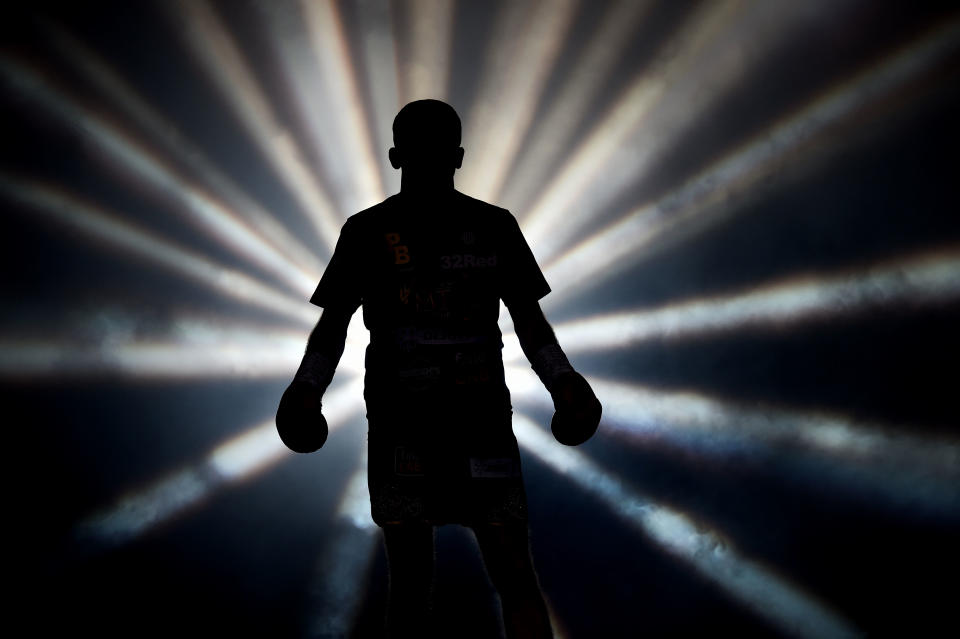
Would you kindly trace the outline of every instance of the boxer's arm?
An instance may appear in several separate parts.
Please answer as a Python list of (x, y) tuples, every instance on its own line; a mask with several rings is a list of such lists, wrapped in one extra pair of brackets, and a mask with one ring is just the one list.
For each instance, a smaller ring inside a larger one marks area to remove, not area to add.
[(554, 403), (555, 412), (551, 425), (552, 432), (558, 441), (567, 445), (577, 445), (586, 441), (596, 432), (602, 412), (602, 407), (585, 378), (573, 369), (559, 345), (553, 330), (544, 316), (537, 301), (508, 305), (521, 346), (532, 367), (550, 393)]
[(552, 392), (556, 380), (563, 375), (575, 372), (559, 345), (554, 332), (544, 315), (537, 300), (529, 302), (515, 303), (508, 306), (522, 350), (533, 368), (547, 389)]
[(302, 382), (310, 385), (322, 395), (332, 379), (336, 368), (344, 350), (348, 327), (352, 313), (334, 308), (325, 308), (319, 321), (310, 334), (302, 362), (294, 378), (294, 382)]
[(325, 443), (328, 433), (328, 426), (322, 414), (321, 397), (332, 379), (345, 345), (347, 329), (352, 313), (330, 308), (325, 308), (318, 323), (311, 333), (303, 360), (293, 380), (281, 397), (276, 419), (279, 436), (285, 445), (295, 452), (306, 453), (315, 451)]

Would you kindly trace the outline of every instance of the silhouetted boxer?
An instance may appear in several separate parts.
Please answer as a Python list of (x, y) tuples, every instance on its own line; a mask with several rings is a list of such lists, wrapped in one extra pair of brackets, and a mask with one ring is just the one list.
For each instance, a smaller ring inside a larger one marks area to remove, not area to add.
[(551, 290), (510, 212), (456, 192), (453, 177), (463, 158), (460, 119), (452, 107), (435, 99), (407, 103), (393, 122), (394, 146), (388, 153), (392, 166), (402, 171), (401, 192), (346, 220), (333, 255), (310, 302), (325, 309), (309, 339), (304, 360), (278, 406), (277, 426), (284, 443), (297, 452), (309, 452), (323, 445), (328, 431), (321, 412), (321, 399), (343, 351), (349, 319), (361, 304), (370, 339), (366, 354), (365, 395), (369, 428), (368, 476), (373, 520), (383, 528), (389, 563), (390, 584), (387, 625), (390, 636), (424, 636), (434, 565), (434, 525), (459, 524), (473, 528), (489, 575), (500, 596), (507, 637), (549, 637), (552, 633), (529, 552), (526, 502), (517, 443), (512, 431), (510, 395), (504, 380), (498, 319), (501, 299), (510, 311), (522, 349), (555, 401), (553, 432), (560, 443), (577, 446), (595, 433), (602, 409), (586, 380), (572, 369), (538, 303)]

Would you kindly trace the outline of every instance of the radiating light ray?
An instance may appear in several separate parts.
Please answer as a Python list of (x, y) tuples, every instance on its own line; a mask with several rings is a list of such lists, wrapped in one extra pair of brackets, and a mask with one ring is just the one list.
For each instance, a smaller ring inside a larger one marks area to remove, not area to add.
[[(330, 127), (339, 135), (340, 146), (334, 150), (337, 160), (348, 167), (359, 204), (355, 210), (366, 208), (384, 199), (384, 187), (380, 180), (378, 168), (379, 164), (374, 158), (372, 144), (364, 117), (365, 108), (356, 85), (355, 72), (350, 56), (343, 25), (336, 3), (301, 0), (307, 31), (322, 82), (321, 93), (327, 105), (323, 113), (312, 118), (319, 126)], [(312, 110), (318, 110), (318, 105), (310, 104)], [(327, 116), (336, 116), (337, 120), (330, 120)]]
[[(279, 70), (298, 120), (308, 142), (310, 156), (318, 161), (318, 167), (331, 191), (338, 214), (330, 219), (337, 219), (335, 239), (342, 221), (349, 215), (382, 199), (382, 191), (362, 116), (364, 108), (357, 100), (351, 64), (347, 55), (339, 15), (334, 22), (305, 13), (300, 6), (283, 3), (262, 3), (256, 6), (263, 19), (280, 62)], [(316, 3), (311, 12), (329, 10), (333, 3)]]
[(208, 195), (195, 188), (179, 177), (173, 169), (103, 119), (85, 109), (24, 64), (0, 56), (0, 73), (13, 87), (85, 137), (119, 170), (147, 185), (161, 196), (176, 203), (175, 211), (187, 218), (219, 243), (250, 261), (266, 269), (295, 290), (301, 292), (310, 292), (316, 280), (267, 243), (234, 214)]
[[(591, 377), (590, 382), (605, 410), (601, 431), (641, 446), (666, 447), (711, 458), (729, 460), (776, 461), (770, 466), (780, 473), (801, 475), (806, 484), (830, 484), (842, 491), (854, 490), (905, 508), (955, 513), (960, 504), (960, 441), (917, 435), (885, 425), (858, 422), (830, 412), (803, 411), (767, 406), (743, 405), (691, 391), (665, 391)], [(531, 387), (537, 382), (530, 371), (509, 366), (511, 386)], [(520, 400), (550, 409), (553, 405), (547, 393), (526, 392)]]
[(483, 74), (477, 92), (478, 100), (471, 110), (463, 144), (469, 151), (458, 181), (462, 191), (475, 197), (495, 201), (532, 119), (547, 79), (561, 50), (578, 5), (577, 0), (552, 0), (533, 3), (506, 3), (502, 6), (493, 35), (488, 45)]
[(568, 215), (571, 206), (590, 183), (595, 180), (616, 155), (625, 140), (638, 129), (667, 91), (672, 81), (688, 72), (706, 45), (731, 22), (740, 6), (739, 0), (725, 0), (704, 3), (692, 11), (681, 29), (662, 50), (661, 54), (640, 77), (629, 86), (611, 109), (589, 133), (586, 140), (572, 154), (521, 220), (525, 234), (539, 257), (546, 260), (552, 256), (561, 243), (554, 239), (556, 233), (567, 235), (566, 227), (580, 218)]
[(339, 233), (341, 218), (336, 213), (330, 198), (318, 184), (293, 136), (281, 123), (230, 35), (209, 5), (201, 0), (160, 3), (167, 10), (178, 14), (174, 16), (178, 23), (183, 25), (181, 32), (192, 53), (218, 89), (226, 96), (228, 103), (268, 161), (276, 176), (285, 183), (326, 248), (332, 251)]
[[(127, 328), (118, 330), (114, 327), (106, 335), (92, 336), (90, 328), (98, 318), (69, 325), (54, 340), (7, 334), (0, 342), (0, 377), (20, 380), (50, 378), (88, 378), (99, 375), (122, 375), (127, 378), (145, 380), (231, 378), (264, 379), (291, 379), (299, 366), (307, 340), (306, 331), (237, 323), (232, 320), (186, 317), (174, 318), (163, 333), (143, 337), (131, 319)], [(362, 375), (364, 371), (364, 350), (368, 337), (358, 317), (349, 326), (346, 347), (338, 365), (335, 381), (345, 376)]]
[[(960, 298), (960, 249), (951, 249), (883, 262), (869, 267), (821, 277), (795, 277), (754, 288), (744, 292), (712, 296), (673, 303), (656, 308), (622, 312), (584, 318), (554, 326), (558, 339), (568, 353), (628, 348), (648, 339), (679, 339), (724, 331), (782, 327), (866, 313), (880, 309), (943, 303)], [(518, 359), (523, 355), (517, 346), (507, 352), (505, 345), (504, 360)]]
[[(201, 462), (171, 474), (144, 489), (125, 496), (110, 508), (92, 515), (78, 524), (75, 531), (77, 539), (105, 545), (120, 545), (129, 542), (152, 529), (195, 507), (230, 485), (247, 479), (294, 455), (285, 448), (277, 435), (273, 418), (247, 430), (217, 447)], [(331, 432), (342, 426), (359, 413), (362, 405), (361, 383), (356, 380), (329, 393), (324, 399), (324, 412)]]
[(128, 222), (124, 218), (49, 185), (22, 181), (0, 174), (0, 192), (80, 234), (114, 249), (125, 252), (139, 259), (158, 265), (195, 283), (201, 284), (228, 298), (240, 301), (311, 326), (317, 319), (316, 309), (305, 302), (299, 301), (248, 275), (224, 267), (194, 252), (151, 234)]
[(121, 75), (99, 56), (68, 34), (50, 26), (51, 40), (66, 60), (81, 72), (85, 80), (95, 87), (117, 108), (150, 136), (152, 142), (162, 147), (189, 168), (191, 172), (224, 198), (235, 212), (243, 216), (263, 237), (290, 257), (305, 270), (310, 277), (318, 279), (323, 266), (313, 252), (287, 230), (272, 213), (268, 212), (217, 166), (197, 147), (182, 135), (177, 126), (152, 107)]
[(705, 40), (694, 65), (689, 63), (683, 73), (668, 73), (669, 83), (662, 86), (662, 93), (643, 119), (643, 124), (620, 141), (603, 163), (602, 172), (592, 176), (577, 192), (567, 191), (564, 199), (553, 201), (552, 206), (560, 205), (577, 212), (576, 216), (565, 215), (563, 211), (550, 213), (555, 220), (563, 220), (563, 224), (543, 226), (541, 230), (547, 235), (541, 239), (536, 229), (540, 255), (549, 260), (579, 237), (586, 226), (631, 188), (643, 183), (644, 177), (683, 140), (683, 136), (715, 111), (715, 107), (723, 98), (743, 88), (752, 71), (766, 63), (770, 55), (824, 19), (843, 20), (848, 9), (855, 6), (860, 0), (838, 0), (830, 2), (810, 2), (779, 4), (764, 2), (749, 3), (738, 15), (731, 27), (717, 32), (715, 37)]
[(577, 449), (561, 446), (524, 415), (514, 415), (514, 431), (521, 445), (553, 470), (563, 475), (598, 498), (608, 507), (664, 551), (689, 565), (701, 575), (714, 583), (730, 596), (789, 635), (821, 639), (829, 637), (853, 637), (862, 635), (853, 625), (823, 603), (757, 562), (742, 556), (719, 534), (681, 512), (655, 502), (623, 485), (621, 481), (606, 472)]
[(504, 206), (516, 211), (524, 210), (544, 182), (548, 172), (569, 146), (573, 132), (587, 116), (589, 106), (635, 33), (637, 26), (653, 5), (652, 1), (634, 0), (620, 0), (608, 7), (597, 28), (572, 68), (564, 73), (565, 80), (554, 101), (547, 108), (545, 116), (533, 125), (530, 143), (521, 153), (513, 168), (502, 193), (491, 197), (492, 201), (502, 200)]
[[(587, 286), (596, 286), (598, 279), (622, 272), (666, 246), (665, 236), (699, 232), (725, 220), (742, 208), (745, 198), (757, 196), (757, 185), (772, 180), (803, 150), (808, 158), (825, 154), (844, 140), (835, 133), (836, 126), (853, 121), (862, 109), (896, 93), (905, 85), (960, 46), (960, 24), (954, 20), (832, 90), (710, 166), (678, 189), (654, 202), (642, 206), (580, 243), (546, 266), (547, 280), (564, 282), (566, 298)], [(560, 299), (545, 299), (545, 305), (556, 304)]]
[(336, 533), (317, 563), (316, 578), (311, 590), (312, 605), (306, 636), (329, 639), (350, 636), (353, 622), (363, 598), (364, 579), (374, 555), (379, 537), (376, 526), (371, 518), (369, 496), (367, 485), (367, 455), (362, 454), (356, 469), (349, 480), (333, 524)]
[(403, 39), (409, 49), (409, 57), (397, 56), (399, 65), (400, 93), (402, 105), (418, 99), (432, 99), (445, 100), (448, 92), (455, 2), (451, 0), (418, 0), (408, 4), (410, 10), (406, 22), (410, 32)]
[[(392, 121), (401, 106), (397, 73), (396, 46), (393, 34), (393, 20), (390, 0), (359, 0), (357, 9), (361, 42), (364, 75), (367, 91), (370, 97), (376, 143), (375, 157), (386, 157), (387, 151), (392, 145)], [(391, 193), (399, 191), (399, 173), (381, 160), (381, 177), (385, 192)]]

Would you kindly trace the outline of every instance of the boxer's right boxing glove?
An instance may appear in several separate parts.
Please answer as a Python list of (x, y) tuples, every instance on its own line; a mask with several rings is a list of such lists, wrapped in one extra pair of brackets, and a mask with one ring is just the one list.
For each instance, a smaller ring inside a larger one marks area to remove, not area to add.
[(300, 453), (309, 453), (318, 450), (325, 442), (328, 435), (328, 425), (321, 411), (321, 399), (325, 390), (333, 378), (336, 362), (316, 350), (307, 350), (293, 381), (283, 394), (277, 411), (276, 422), (278, 433), (282, 441), (290, 450)]
[(279, 435), (284, 445), (294, 452), (303, 453), (313, 452), (322, 447), (328, 437), (328, 425), (322, 414), (321, 395), (315, 386), (295, 379), (282, 394), (276, 417), (276, 424)]
[(551, 429), (555, 438), (563, 445), (576, 446), (585, 442), (595, 433), (599, 425), (602, 412), (602, 407), (585, 378), (574, 370), (560, 376), (554, 381), (550, 390), (554, 402), (555, 412), (551, 422)]

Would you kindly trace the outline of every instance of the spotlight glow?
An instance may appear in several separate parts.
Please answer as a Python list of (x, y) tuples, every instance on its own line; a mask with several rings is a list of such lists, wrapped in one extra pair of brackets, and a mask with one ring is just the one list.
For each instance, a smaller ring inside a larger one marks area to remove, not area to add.
[[(741, 293), (714, 296), (675, 303), (653, 309), (621, 312), (568, 322), (555, 327), (560, 342), (569, 353), (625, 348), (650, 339), (677, 339), (726, 331), (742, 331), (769, 328), (777, 329), (796, 324), (828, 320), (888, 308), (945, 303), (960, 298), (960, 250), (952, 249), (881, 263), (870, 268), (822, 278), (794, 278), (766, 285)], [(504, 361), (516, 360), (523, 356), (518, 348), (509, 352), (504, 348)]]
[[(272, 418), (225, 442), (212, 451), (203, 462), (177, 472), (142, 490), (123, 497), (113, 508), (94, 514), (77, 525), (76, 534), (78, 538), (110, 545), (126, 543), (202, 502), (230, 484), (245, 480), (294, 455), (285, 448), (277, 436), (274, 422)], [(362, 405), (361, 382), (355, 380), (328, 393), (324, 402), (324, 411), (331, 433), (359, 413)]]
[[(530, 226), (532, 241), (545, 261), (552, 259), (593, 220), (630, 187), (642, 183), (650, 168), (656, 166), (664, 155), (674, 149), (685, 134), (710, 114), (721, 99), (743, 88), (743, 82), (752, 70), (768, 61), (769, 56), (812, 25), (826, 18), (824, 7), (809, 3), (778, 4), (765, 2), (731, 4), (731, 13), (724, 17), (721, 3), (707, 3), (708, 10), (722, 12), (717, 18), (707, 13), (708, 25), (706, 32), (699, 26), (693, 31), (699, 38), (693, 47), (686, 46), (677, 58), (669, 59), (670, 44), (665, 48), (667, 60), (661, 63), (661, 82), (640, 122), (625, 129), (614, 129), (621, 135), (606, 141), (606, 148), (596, 143), (586, 166), (592, 171), (583, 185), (569, 184), (542, 211), (545, 218), (540, 226)], [(857, 3), (850, 0), (831, 2), (829, 20), (842, 20), (846, 11)], [(558, 206), (577, 211), (576, 217), (554, 209)], [(559, 227), (551, 222), (564, 220)]]
[(334, 538), (317, 562), (316, 578), (311, 590), (312, 605), (307, 637), (349, 637), (354, 618), (363, 598), (364, 579), (373, 558), (379, 536), (377, 528), (371, 518), (367, 483), (366, 454), (361, 456), (358, 467), (349, 479), (333, 525), (336, 531)]
[(294, 136), (281, 124), (229, 33), (223, 26), (212, 9), (203, 0), (161, 3), (160, 5), (173, 12), (176, 22), (185, 26), (180, 31), (190, 49), (214, 84), (226, 97), (227, 101), (271, 165), (276, 176), (284, 182), (295, 197), (326, 248), (332, 251), (339, 233), (342, 219), (335, 212), (330, 198), (318, 184), (310, 169), (310, 165), (297, 145)]
[(392, 121), (400, 107), (399, 100), (399, 80), (397, 74), (396, 43), (394, 39), (391, 3), (387, 0), (359, 0), (357, 4), (360, 23), (361, 49), (366, 90), (371, 100), (370, 108), (374, 120), (372, 125), (376, 142), (375, 157), (380, 160), (381, 178), (386, 192), (393, 193), (399, 189), (399, 173), (382, 160), (392, 145)]
[(576, 0), (554, 0), (550, 2), (504, 4), (489, 44), (478, 91), (479, 102), (471, 108), (464, 143), (470, 154), (456, 180), (462, 191), (484, 200), (495, 201), (531, 122), (547, 79), (561, 50), (577, 8)]
[[(607, 77), (635, 34), (639, 23), (652, 7), (653, 3), (639, 0), (621, 0), (610, 5), (595, 32), (590, 38), (583, 53), (565, 75), (564, 83), (557, 97), (546, 108), (546, 115), (533, 125), (531, 140), (512, 169), (502, 197), (506, 207), (516, 211), (526, 210), (528, 204), (545, 180), (547, 173), (571, 142), (571, 136), (579, 124), (587, 118), (590, 105)], [(490, 200), (497, 202), (501, 195), (495, 191)]]
[(555, 239), (558, 233), (566, 237), (571, 224), (579, 225), (584, 216), (574, 217), (568, 215), (569, 210), (590, 183), (594, 181), (616, 155), (625, 139), (635, 132), (666, 92), (673, 78), (688, 73), (704, 47), (731, 22), (740, 4), (735, 1), (718, 1), (705, 3), (691, 12), (684, 25), (647, 72), (629, 86), (617, 102), (592, 130), (588, 137), (567, 160), (522, 219), (525, 236), (541, 260), (550, 259), (559, 247), (559, 241)]
[(51, 27), (51, 40), (60, 51), (64, 59), (76, 67), (87, 81), (104, 95), (110, 104), (118, 109), (148, 135), (152, 142), (161, 146), (189, 168), (192, 175), (196, 176), (224, 198), (234, 211), (244, 216), (262, 236), (306, 269), (308, 278), (318, 279), (324, 267), (312, 251), (290, 232), (278, 219), (250, 197), (236, 182), (213, 163), (203, 152), (180, 133), (177, 126), (149, 104), (105, 61), (67, 33)]
[(409, 48), (407, 56), (398, 55), (401, 105), (415, 100), (429, 98), (442, 100), (446, 98), (448, 89), (455, 3), (451, 0), (419, 0), (409, 3), (408, 25), (409, 31), (403, 40)]
[(243, 273), (225, 268), (198, 254), (155, 236), (126, 221), (121, 217), (49, 185), (18, 181), (0, 173), (0, 190), (10, 198), (21, 202), (61, 224), (112, 249), (124, 251), (135, 257), (158, 265), (171, 272), (203, 285), (229, 298), (241, 301), (304, 324), (311, 325), (317, 320), (316, 308), (303, 301), (299, 301)]
[(122, 132), (80, 106), (26, 66), (0, 56), (0, 73), (23, 94), (38, 103), (65, 124), (90, 140), (116, 168), (148, 186), (162, 197), (171, 199), (176, 206), (175, 211), (185, 216), (194, 224), (220, 243), (251, 262), (265, 268), (296, 291), (303, 293), (310, 291), (315, 283), (313, 278), (267, 243), (235, 215), (209, 196), (193, 187), (176, 175), (175, 171), (149, 151), (143, 148)]
[(318, 103), (309, 103), (313, 121), (339, 135), (339, 143), (327, 159), (348, 167), (352, 185), (349, 189), (357, 200), (354, 210), (364, 209), (384, 199), (384, 189), (379, 177), (378, 164), (374, 157), (372, 144), (364, 118), (366, 107), (360, 99), (342, 21), (335, 3), (300, 0), (307, 30), (322, 84), (318, 89), (324, 107), (317, 115)]
[[(177, 380), (227, 378), (266, 379), (289, 379), (300, 364), (307, 338), (306, 331), (284, 330), (268, 327), (233, 324), (222, 320), (183, 317), (174, 320), (168, 332), (162, 336), (142, 337), (132, 326), (128, 331), (113, 330), (109, 334), (92, 339), (84, 325), (92, 326), (96, 320), (69, 326), (67, 335), (78, 335), (78, 339), (62, 338), (55, 341), (9, 335), (0, 342), (0, 377), (20, 380), (85, 378), (100, 375), (120, 375), (132, 379), (173, 379)], [(360, 318), (349, 325), (346, 347), (337, 369), (336, 381), (346, 375), (362, 375), (364, 371), (364, 347), (368, 340)]]
[[(801, 149), (808, 153), (815, 142), (822, 153), (844, 141), (842, 136), (835, 135), (837, 126), (855, 119), (865, 107), (896, 93), (901, 87), (960, 47), (960, 22), (951, 22), (831, 91), (706, 169), (675, 191), (652, 203), (644, 205), (580, 243), (547, 265), (546, 274), (549, 281), (564, 281), (567, 297), (587, 286), (596, 286), (599, 278), (610, 277), (634, 266), (643, 259), (669, 246), (662, 237), (670, 233), (688, 235), (718, 224), (737, 212), (745, 197), (756, 197), (757, 185), (779, 175), (785, 164), (796, 160)], [(548, 297), (544, 304), (556, 303)]]
[(523, 447), (552, 469), (592, 494), (663, 550), (689, 565), (701, 575), (714, 583), (730, 596), (789, 635), (816, 638), (861, 636), (856, 628), (823, 603), (758, 563), (742, 556), (717, 533), (696, 522), (684, 513), (655, 502), (625, 487), (621, 481), (607, 473), (578, 450), (557, 444), (541, 429), (523, 415), (514, 415), (514, 432)]
[[(960, 503), (960, 441), (916, 435), (884, 425), (854, 421), (839, 414), (793, 410), (770, 406), (743, 405), (691, 391), (666, 391), (590, 377), (590, 383), (605, 408), (600, 432), (610, 434), (636, 445), (647, 447), (665, 447), (706, 457), (730, 461), (777, 462), (768, 466), (779, 474), (798, 475), (805, 485), (831, 483), (836, 490), (866, 493), (870, 499), (880, 498), (899, 507), (927, 509), (944, 513), (954, 512)], [(550, 398), (544, 393), (526, 393), (518, 400), (552, 409)], [(537, 382), (530, 371), (510, 366), (511, 382), (527, 377), (527, 386)]]

